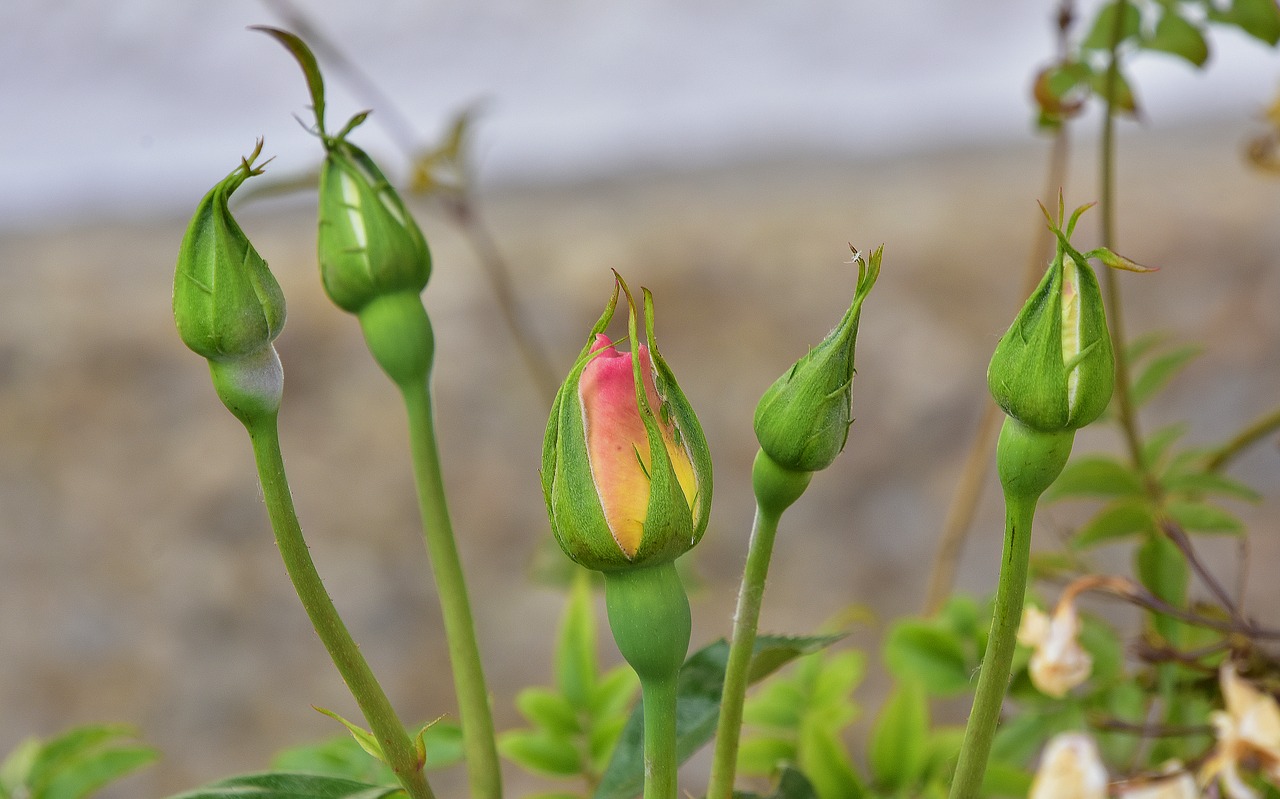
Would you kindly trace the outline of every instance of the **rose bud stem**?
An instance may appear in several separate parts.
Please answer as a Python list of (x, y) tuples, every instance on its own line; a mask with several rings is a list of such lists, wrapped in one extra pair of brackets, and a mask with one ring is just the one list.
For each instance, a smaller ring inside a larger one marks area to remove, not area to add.
[(1088, 262), (1095, 258), (1110, 266), (1133, 263), (1101, 249), (1082, 254), (1069, 243), (1077, 221), (1090, 206), (1079, 207), (1068, 217), (1060, 194), (1056, 219), (1041, 207), (1059, 244), (1045, 276), (998, 344), (988, 368), (988, 389), (1007, 417), (997, 443), (997, 466), (1006, 505), (1005, 541), (990, 633), (975, 695), (950, 792), (951, 799), (971, 799), (979, 794), (1008, 682), (1026, 588), (1033, 518), (1038, 499), (1059, 475), (1069, 458), (1076, 431), (1099, 418), (1111, 400), (1115, 379), (1115, 363), (1100, 288)]
[(686, 656), (691, 636), (691, 615), (687, 596), (672, 560), (652, 566), (604, 573), (607, 615), (618, 649), (640, 679), (642, 699), (645, 778), (643, 799), (676, 799), (678, 760), (676, 747), (677, 685), (680, 668)]
[(979, 795), (1010, 674), (1025, 595), (1034, 512), (1039, 498), (1064, 468), (1071, 451), (1075, 430), (1041, 432), (1028, 427), (1007, 416), (997, 444), (997, 465), (1005, 501), (1005, 536), (992, 622), (974, 699), (950, 793), (951, 799), (970, 799)]
[(759, 450), (753, 464), (753, 484), (757, 497), (757, 506), (749, 542), (747, 559), (738, 597), (717, 729), (715, 750), (707, 795), (708, 799), (729, 799), (732, 793), (750, 665), (773, 547), (782, 512), (802, 496), (814, 472), (788, 470), (772, 460), (763, 450)]
[(175, 278), (174, 317), (185, 344), (208, 360), (214, 387), (222, 403), (244, 425), (250, 437), (265, 504), (286, 571), (318, 635), (369, 724), (384, 758), (411, 799), (434, 799), (423, 771), (423, 756), (408, 734), (335, 608), (316, 569), (300, 526), (285, 473), (278, 433), (278, 415), (283, 389), (283, 370), (273, 342), (284, 325), (284, 298), (276, 281), (229, 211), (229, 196), (247, 179), (262, 172), (252, 164), (262, 148), (260, 140), (252, 156), (205, 196), (190, 224), (181, 246)]
[(757, 507), (750, 537), (746, 565), (740, 586), (724, 682), (707, 799), (730, 799), (733, 793), (745, 698), (760, 613), (773, 546), (782, 513), (802, 496), (815, 472), (828, 468), (845, 446), (852, 422), (852, 390), (855, 346), (862, 306), (879, 275), (884, 247), (879, 247), (865, 261), (855, 248), (852, 262), (859, 266), (853, 301), (838, 324), (825, 339), (789, 368), (763, 395), (755, 411), (754, 426), (760, 449), (753, 464), (752, 481)]
[(302, 67), (312, 98), (317, 133), (326, 152), (319, 185), (317, 248), (323, 287), (334, 304), (357, 317), (371, 355), (403, 395), (409, 419), (413, 465), (425, 541), (441, 607), (461, 721), (466, 765), (473, 799), (498, 799), (502, 796), (501, 775), (491, 710), (464, 576), (449, 515), (435, 435), (429, 381), (434, 354), (434, 336), (421, 296), (431, 275), (432, 263), (428, 244), (411, 213), (373, 158), (346, 138), (366, 119), (368, 112), (357, 114), (335, 135), (327, 134), (324, 117), (324, 84), (313, 54), (303, 41), (287, 31), (258, 27), (285, 46)]

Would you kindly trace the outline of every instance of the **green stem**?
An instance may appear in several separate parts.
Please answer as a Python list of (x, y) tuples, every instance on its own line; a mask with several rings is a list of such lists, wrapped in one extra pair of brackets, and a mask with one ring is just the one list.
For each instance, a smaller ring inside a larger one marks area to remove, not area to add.
[(951, 799), (972, 799), (981, 795), (980, 790), (1008, 682), (1024, 600), (1030, 551), (1031, 532), (1036, 500), (1006, 495), (1006, 516), (1004, 548), (992, 623), (974, 700), (950, 792)]
[(1277, 408), (1251, 423), (1228, 442), (1214, 452), (1206, 462), (1206, 470), (1212, 472), (1220, 471), (1232, 460), (1250, 446), (1268, 435), (1280, 429), (1280, 408)]
[[(1128, 5), (1127, 0), (1118, 0), (1114, 8), (1114, 21), (1109, 40), (1109, 62), (1104, 78), (1105, 103), (1100, 144), (1100, 186), (1101, 246), (1115, 250), (1115, 95), (1119, 79), (1119, 45), (1123, 35), (1123, 23)], [(1116, 374), (1114, 396), (1118, 419), (1132, 461), (1150, 490), (1154, 485), (1147, 475), (1147, 465), (1143, 459), (1141, 438), (1131, 395), (1130, 374), (1123, 319), (1123, 310), (1118, 279), (1112, 269), (1103, 269), (1103, 286), (1106, 297), (1107, 314), (1114, 353)]]
[(318, 635), (358, 704), (381, 748), (385, 759), (410, 797), (414, 799), (433, 799), (434, 795), (422, 770), (422, 759), (385, 694), (334, 607), (311, 558), (299, 524), (284, 470), (275, 415), (244, 420), (251, 440), (267, 510), (287, 572)]
[(783, 511), (803, 493), (812, 476), (812, 472), (795, 472), (779, 466), (761, 450), (757, 455), (753, 469), (753, 483), (757, 499), (757, 508), (749, 543), (747, 560), (739, 591), (721, 701), (714, 754), (707, 794), (708, 799), (730, 799), (733, 792), (745, 696), (766, 581), (778, 525)]
[(677, 774), (679, 763), (676, 747), (677, 679), (687, 653), (691, 632), (691, 619), (688, 598), (672, 560), (660, 564), (604, 573), (606, 608), (610, 627), (619, 651), (641, 680), (643, 706), (645, 779), (643, 799), (677, 799)]
[(676, 744), (677, 692), (677, 680), (675, 674), (666, 677), (641, 680), (643, 719), (645, 774), (644, 799), (678, 799), (678, 760)]
[(431, 397), (425, 380), (411, 380), (400, 384), (408, 415), (415, 477), (426, 546), (429, 554), (441, 607), (461, 720), (465, 757), (473, 796), (477, 799), (498, 799), (502, 794), (500, 765), (496, 748), (494, 726), (467, 590), (448, 510), (435, 434)]
[(758, 622), (773, 545), (779, 522), (779, 515), (768, 513), (757, 507), (749, 545), (747, 560), (737, 602), (732, 638), (727, 662), (714, 755), (707, 795), (708, 799), (727, 799), (732, 795), (749, 667), (756, 637)]

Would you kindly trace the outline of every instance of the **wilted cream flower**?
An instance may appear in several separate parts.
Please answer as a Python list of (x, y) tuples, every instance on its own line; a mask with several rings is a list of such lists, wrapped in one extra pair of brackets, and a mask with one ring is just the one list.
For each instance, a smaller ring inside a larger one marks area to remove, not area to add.
[(1095, 744), (1091, 737), (1083, 733), (1062, 733), (1050, 740), (1046, 747), (1027, 799), (1106, 799), (1108, 776)]
[(1280, 782), (1280, 707), (1273, 696), (1262, 692), (1237, 675), (1233, 663), (1227, 662), (1221, 668), (1220, 677), (1225, 710), (1212, 712), (1210, 719), (1216, 731), (1217, 744), (1212, 756), (1205, 764), (1199, 777), (1204, 785), (1218, 778), (1224, 793), (1232, 799), (1259, 799), (1259, 793), (1246, 784), (1239, 772), (1239, 767), (1244, 763), (1255, 764), (1271, 781)]
[(1035, 648), (1029, 666), (1030, 678), (1037, 689), (1048, 696), (1060, 698), (1070, 690), (1086, 681), (1091, 673), (1092, 658), (1079, 644), (1080, 621), (1072, 601), (1074, 594), (1065, 594), (1050, 618), (1034, 607), (1025, 608), (1018, 634), (1019, 643)]
[(1118, 788), (1115, 795), (1117, 799), (1199, 799), (1201, 794), (1194, 778), (1179, 761), (1172, 761), (1165, 766), (1164, 775), (1139, 782), (1127, 783)]

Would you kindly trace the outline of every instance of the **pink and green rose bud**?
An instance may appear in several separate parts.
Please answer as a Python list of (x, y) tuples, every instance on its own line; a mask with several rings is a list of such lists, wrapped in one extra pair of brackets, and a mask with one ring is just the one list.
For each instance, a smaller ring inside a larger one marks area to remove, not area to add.
[(205, 195), (192, 218), (180, 246), (174, 282), (173, 307), (176, 325), (183, 342), (196, 353), (210, 360), (221, 360), (253, 354), (268, 346), (281, 332), (285, 319), (285, 302), (280, 287), (263, 260), (229, 211), (229, 198), (246, 179), (262, 173), (262, 168), (253, 164), (263, 145), (259, 140), (252, 155)]
[(1076, 430), (1096, 420), (1105, 410), (1113, 392), (1115, 363), (1102, 297), (1096, 276), (1087, 262), (1091, 257), (1115, 259), (1109, 251), (1099, 250), (1082, 255), (1071, 246), (1069, 238), (1079, 217), (1089, 205), (1076, 210), (1063, 231), (1061, 204), (1057, 222), (1049, 225), (1059, 239), (1056, 254), (1046, 274), (996, 348), (988, 370), (988, 385), (992, 396), (1005, 413), (1027, 427), (1046, 432)]
[(420, 294), (428, 282), (432, 264), (427, 242), (399, 196), (372, 159), (343, 137), (364, 118), (358, 115), (338, 136), (324, 139), (326, 154), (320, 177), (318, 249), (323, 285), (335, 305), (357, 314), (376, 298), (397, 293)]
[(761, 448), (776, 464), (791, 471), (812, 472), (826, 469), (844, 448), (852, 421), (852, 385), (854, 374), (854, 353), (862, 305), (876, 281), (880, 271), (883, 247), (879, 247), (865, 260), (854, 250), (859, 273), (852, 304), (838, 324), (823, 341), (801, 358), (764, 393), (755, 410), (754, 429)]
[[(637, 344), (636, 306), (624, 282), (619, 277), (611, 300), (555, 400), (544, 441), (541, 478), (551, 524), (559, 544), (569, 557), (586, 567), (607, 572), (670, 562), (693, 547), (706, 530), (711, 498), (711, 463), (703, 432), (694, 413), (657, 348), (653, 333), (652, 295), (642, 290), (647, 344)], [(613, 316), (620, 290), (627, 296), (630, 350), (620, 352), (604, 332)]]

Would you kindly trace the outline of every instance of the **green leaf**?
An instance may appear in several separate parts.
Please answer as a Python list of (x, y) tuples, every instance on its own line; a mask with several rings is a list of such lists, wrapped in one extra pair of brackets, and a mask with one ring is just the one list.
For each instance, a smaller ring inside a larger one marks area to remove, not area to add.
[[(729, 648), (728, 643), (722, 639), (707, 646), (690, 656), (682, 668), (677, 682), (677, 759), (682, 763), (714, 736)], [(632, 711), (595, 794), (595, 799), (631, 799), (642, 791), (643, 783), (643, 734), (640, 708)], [(795, 637), (759, 636), (755, 644), (749, 678), (754, 681), (767, 677), (766, 667), (779, 668), (791, 659), (834, 643), (839, 638), (834, 636)]]
[(741, 739), (738, 754), (737, 769), (740, 774), (766, 776), (776, 773), (780, 764), (795, 761), (797, 754), (797, 748), (795, 742), (787, 738), (775, 736), (752, 736)]
[[(152, 748), (131, 743), (121, 743), (121, 739), (133, 738), (136, 732), (126, 725), (87, 725), (75, 728), (48, 741), (39, 743), (34, 752), (21, 745), (15, 755), (21, 753), (27, 767), (24, 777), (26, 790), (18, 789), (15, 793), (46, 799), (79, 799), (155, 760), (158, 755)], [(6, 758), (5, 769), (9, 770), (11, 760)]]
[[(1128, 80), (1123, 73), (1118, 72), (1115, 76), (1114, 92), (1115, 96), (1112, 104), (1117, 112), (1133, 114), (1137, 113), (1137, 104), (1136, 97)], [(1102, 100), (1106, 101), (1108, 96), (1108, 78), (1106, 72), (1094, 74), (1093, 83), (1093, 91)]]
[[(1140, 581), (1148, 590), (1174, 607), (1185, 607), (1189, 576), (1189, 567), (1180, 550), (1167, 538), (1162, 535), (1149, 535), (1135, 553), (1136, 571)], [(1167, 640), (1176, 644), (1179, 624), (1177, 620), (1155, 612), (1152, 617), (1156, 631)]]
[(1089, 615), (1083, 615), (1079, 643), (1091, 656), (1093, 664), (1090, 676), (1091, 685), (1102, 686), (1123, 679), (1124, 647), (1115, 630), (1101, 620)]
[(19, 788), (25, 788), (29, 781), (29, 774), (39, 756), (42, 746), (38, 738), (32, 736), (23, 740), (12, 749), (0, 764), (0, 796), (6, 797), (10, 794), (16, 793)]
[[(1113, 37), (1118, 3), (1113, 0), (1100, 9), (1088, 34), (1081, 44), (1082, 48), (1088, 50), (1109, 50)], [(1121, 41), (1134, 37), (1139, 33), (1141, 21), (1140, 11), (1132, 3), (1125, 3)]]
[(296, 746), (278, 752), (270, 762), (273, 771), (300, 772), (337, 777), (370, 784), (394, 784), (397, 778), (388, 766), (367, 753), (354, 738), (348, 735), (339, 735), (324, 741)]
[(132, 746), (117, 746), (94, 753), (64, 768), (50, 778), (40, 795), (40, 799), (82, 799), (93, 794), (103, 787), (155, 761), (158, 756), (157, 751), (149, 747), (136, 745)]
[(574, 707), (567, 698), (546, 688), (530, 687), (521, 691), (516, 698), (516, 707), (523, 716), (534, 725), (563, 736), (582, 732), (582, 728)]
[(1142, 496), (1143, 490), (1141, 480), (1131, 469), (1114, 458), (1106, 456), (1087, 456), (1070, 461), (1045, 493), (1043, 501), (1050, 502), (1072, 497), (1089, 496), (1113, 497)]
[(555, 670), (557, 686), (561, 694), (579, 710), (589, 709), (592, 691), (597, 681), (597, 624), (589, 573), (580, 566), (575, 574), (560, 623), (560, 629), (555, 655)]
[(1147, 532), (1155, 529), (1155, 522), (1151, 508), (1145, 501), (1140, 499), (1124, 499), (1112, 503), (1106, 506), (1088, 522), (1078, 530), (1071, 540), (1072, 548), (1080, 550)]
[[(752, 793), (735, 791), (733, 799), (818, 799), (819, 795), (802, 772), (790, 766), (786, 766), (781, 769), (778, 782), (774, 792), (767, 797)], [(848, 799), (861, 799), (861, 794), (849, 795)]]
[(820, 661), (820, 666), (812, 683), (809, 718), (812, 722), (834, 729), (842, 729), (856, 718), (858, 708), (850, 702), (849, 697), (865, 675), (866, 666), (865, 655), (858, 650), (847, 650), (829, 655)]
[(639, 688), (638, 676), (627, 666), (619, 666), (606, 673), (593, 688), (589, 701), (589, 711), (592, 717), (597, 719), (606, 718), (625, 713), (632, 703)]
[(866, 792), (854, 769), (848, 753), (833, 730), (815, 725), (807, 725), (803, 731), (798, 753), (800, 769), (808, 778), (814, 792), (821, 799), (855, 799), (864, 796)]
[(1185, 434), (1188, 426), (1184, 423), (1177, 423), (1161, 428), (1149, 436), (1142, 446), (1143, 459), (1146, 464), (1153, 465), (1157, 464), (1163, 460), (1169, 448)]
[(318, 712), (335, 720), (342, 724), (361, 747), (370, 755), (385, 763), (385, 757), (382, 752), (380, 745), (373, 733), (346, 719), (335, 712), (324, 708), (314, 707)]
[(895, 792), (904, 791), (914, 785), (920, 777), (926, 764), (929, 717), (925, 691), (916, 681), (900, 681), (882, 709), (873, 730), (869, 747), (868, 762), (876, 784)]
[(325, 108), (325, 93), (323, 81), (315, 56), (303, 40), (290, 32), (267, 26), (251, 26), (250, 30), (257, 30), (274, 38), (288, 50), (298, 63), (302, 70), (310, 92), (317, 129), (322, 136), (325, 134), (324, 122)]
[(1280, 42), (1280, 11), (1273, 0), (1235, 0), (1226, 16), (1226, 20), (1239, 26), (1244, 32), (1272, 46)]
[(1153, 359), (1139, 374), (1133, 383), (1130, 396), (1134, 408), (1141, 407), (1163, 388), (1197, 356), (1202, 353), (1202, 348), (1194, 345), (1187, 345), (1163, 354)]
[(821, 635), (817, 636), (761, 636), (754, 648), (747, 678), (751, 684), (757, 682), (798, 657), (823, 650), (843, 639), (845, 635)]
[(1169, 502), (1166, 508), (1167, 512), (1186, 532), (1233, 534), (1243, 533), (1244, 526), (1239, 519), (1221, 508), (1201, 502)]
[[(1147, 705), (1146, 693), (1132, 680), (1117, 681), (1103, 696), (1103, 705), (1109, 717), (1139, 725), (1143, 723)], [(1113, 763), (1130, 762), (1143, 738), (1126, 731), (1118, 732), (1100, 732), (1097, 737), (1098, 743), (1106, 761)]]
[(1181, 57), (1196, 67), (1202, 67), (1208, 59), (1209, 53), (1208, 46), (1203, 33), (1196, 25), (1179, 15), (1177, 6), (1170, 6), (1165, 8), (1155, 28), (1154, 34), (1143, 41), (1143, 47), (1149, 50), (1164, 52)]
[(1013, 765), (997, 761), (989, 763), (982, 782), (982, 795), (990, 797), (1006, 797), (1010, 799), (1020, 799), (1029, 795), (1033, 776), (1025, 770)]
[(234, 777), (209, 784), (201, 788), (171, 797), (171, 799), (383, 799), (403, 792), (399, 786), (375, 786), (337, 777), (279, 772), (269, 772)]
[(583, 758), (572, 739), (543, 730), (516, 730), (501, 735), (497, 746), (501, 754), (530, 772), (561, 777), (576, 776), (583, 773)]
[(958, 694), (970, 689), (971, 664), (967, 660), (964, 648), (955, 635), (927, 621), (907, 620), (894, 624), (884, 644), (884, 657), (890, 673), (898, 678), (919, 680), (930, 694), (942, 696)]
[(1262, 499), (1262, 495), (1243, 483), (1220, 474), (1196, 471), (1179, 474), (1167, 474), (1160, 481), (1166, 492), (1193, 495), (1220, 495), (1232, 497), (1256, 503)]

